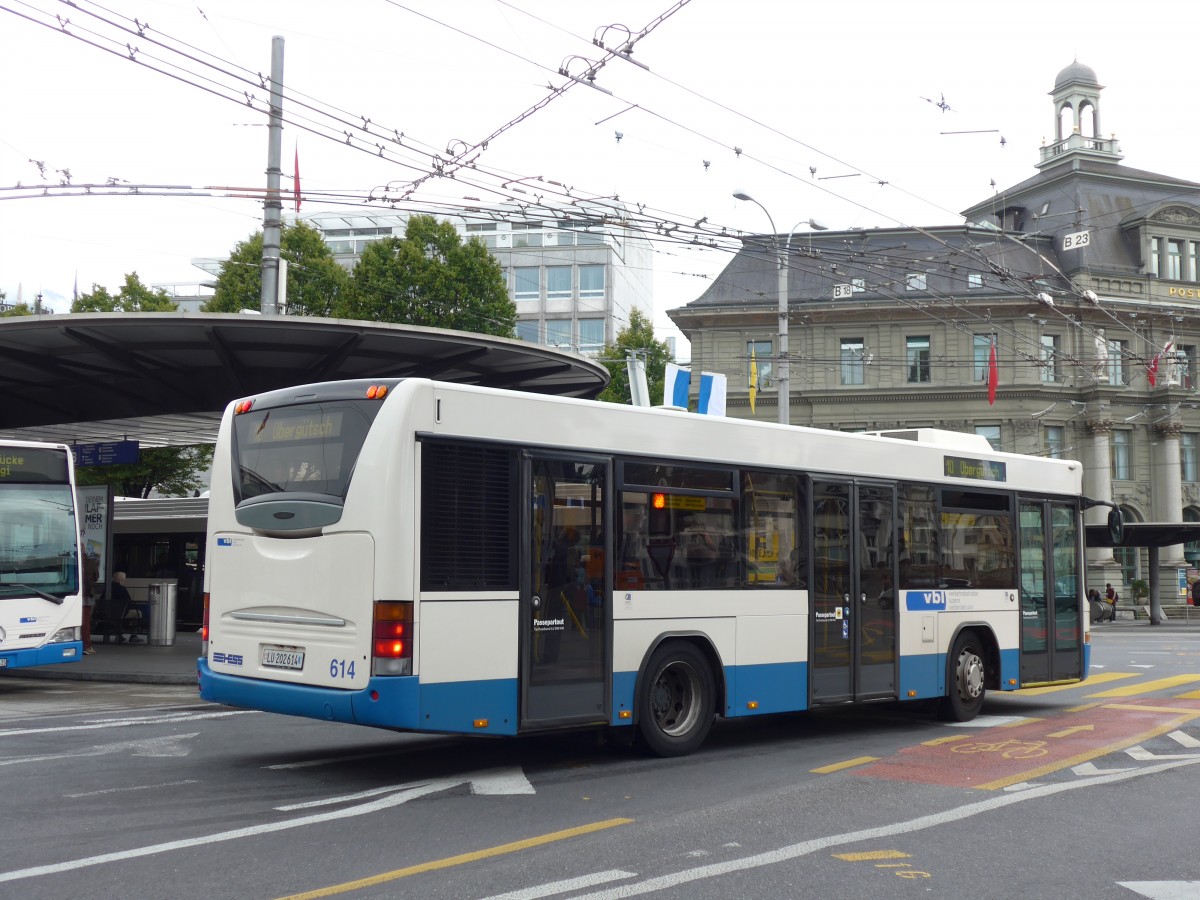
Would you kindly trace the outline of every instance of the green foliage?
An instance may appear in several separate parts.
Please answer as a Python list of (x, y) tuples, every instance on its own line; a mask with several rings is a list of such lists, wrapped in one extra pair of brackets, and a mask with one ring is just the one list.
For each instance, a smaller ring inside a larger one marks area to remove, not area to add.
[[(281, 256), (288, 261), (287, 282), (287, 302), (289, 314), (325, 317), (330, 315), (334, 304), (345, 303), (345, 294), (353, 288), (349, 274), (334, 258), (332, 252), (317, 229), (302, 221), (281, 229)], [(263, 233), (259, 231), (237, 245), (227, 260), (222, 263), (213, 297), (202, 308), (203, 312), (222, 313), (237, 312), (242, 309), (260, 310), (261, 306)]]
[(659, 405), (662, 399), (666, 365), (671, 359), (669, 347), (665, 342), (655, 341), (652, 322), (645, 314), (636, 308), (631, 311), (628, 325), (618, 333), (615, 343), (605, 347), (600, 359), (608, 368), (611, 375), (610, 383), (597, 399), (607, 402), (628, 404), (632, 402), (628, 375), (625, 361), (632, 351), (643, 352), (646, 360), (646, 373), (651, 405)]
[(120, 291), (114, 296), (104, 287), (94, 284), (90, 293), (82, 293), (73, 301), (70, 312), (75, 313), (102, 312), (170, 312), (176, 310), (178, 306), (163, 289), (153, 290), (142, 283), (135, 271), (126, 275)]
[(1144, 579), (1135, 579), (1130, 582), (1130, 588), (1135, 599), (1143, 599), (1149, 596), (1149, 585)]
[(13, 305), (10, 309), (0, 311), (0, 317), (9, 317), (34, 315), (34, 311), (26, 302)]
[(212, 461), (214, 445), (195, 445), (183, 447), (141, 448), (138, 462), (133, 464), (80, 467), (77, 471), (77, 482), (82, 485), (112, 484), (114, 495), (146, 499), (155, 488), (163, 496), (176, 497), (191, 496), (195, 491), (207, 487), (206, 476)]
[(404, 238), (392, 237), (368, 243), (353, 273), (354, 290), (333, 305), (335, 316), (346, 318), (444, 328), (508, 337), (513, 337), (517, 311), (508, 294), (503, 271), (481, 242), (472, 239), (464, 244), (453, 225), (428, 216), (414, 216), (408, 221)]

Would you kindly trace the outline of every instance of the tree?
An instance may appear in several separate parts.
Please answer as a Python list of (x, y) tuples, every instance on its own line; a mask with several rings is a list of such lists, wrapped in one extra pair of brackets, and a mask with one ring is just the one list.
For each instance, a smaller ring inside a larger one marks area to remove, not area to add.
[(18, 303), (7, 309), (0, 310), (0, 317), (10, 317), (34, 315), (34, 310), (25, 303)]
[[(281, 229), (281, 257), (287, 260), (287, 310), (292, 315), (329, 316), (335, 303), (345, 302), (345, 294), (352, 289), (350, 275), (334, 258), (332, 252), (317, 229), (301, 221)], [(261, 310), (263, 232), (259, 231), (237, 245), (227, 260), (222, 263), (213, 297), (201, 307), (204, 312), (223, 313), (237, 312), (242, 309)]]
[(635, 307), (630, 313), (628, 325), (618, 333), (615, 343), (607, 345), (599, 358), (608, 368), (611, 375), (611, 381), (597, 399), (607, 402), (628, 404), (632, 402), (628, 375), (625, 362), (631, 351), (643, 354), (646, 361), (646, 375), (651, 403), (657, 405), (662, 399), (666, 365), (672, 358), (667, 343), (654, 340), (653, 325), (649, 318)]
[(140, 448), (138, 463), (129, 464), (82, 467), (77, 470), (77, 482), (82, 485), (112, 484), (114, 495), (147, 499), (154, 490), (167, 497), (186, 497), (207, 486), (207, 477), (213, 454), (213, 445), (195, 445), (178, 447)]
[(333, 307), (339, 317), (445, 328), (508, 337), (513, 336), (517, 309), (508, 294), (502, 269), (480, 240), (462, 241), (453, 225), (428, 216), (414, 216), (409, 219), (404, 238), (392, 237), (368, 243), (353, 273), (354, 290)]
[(115, 296), (110, 294), (105, 287), (94, 284), (91, 292), (80, 295), (73, 301), (70, 312), (75, 313), (98, 312), (173, 312), (179, 307), (163, 289), (152, 289), (142, 283), (135, 271), (126, 275), (123, 286)]

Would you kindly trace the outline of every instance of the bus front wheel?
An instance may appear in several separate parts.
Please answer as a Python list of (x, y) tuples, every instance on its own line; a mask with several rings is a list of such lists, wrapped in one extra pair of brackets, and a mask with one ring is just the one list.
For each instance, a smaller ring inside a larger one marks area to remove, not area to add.
[(948, 663), (948, 692), (941, 702), (939, 714), (943, 720), (963, 722), (974, 719), (982, 707), (985, 695), (986, 666), (982, 644), (974, 631), (965, 631), (956, 638)]
[(646, 747), (656, 755), (667, 757), (687, 755), (695, 751), (707, 736), (715, 714), (715, 692), (714, 679), (707, 659), (698, 649), (687, 643), (671, 643), (659, 648), (651, 658), (639, 689), (639, 734)]

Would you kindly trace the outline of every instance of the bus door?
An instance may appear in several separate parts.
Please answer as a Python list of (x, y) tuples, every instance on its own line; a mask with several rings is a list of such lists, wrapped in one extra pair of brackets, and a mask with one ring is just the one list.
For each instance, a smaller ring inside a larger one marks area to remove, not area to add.
[(894, 485), (847, 481), (813, 480), (811, 626), (811, 704), (816, 705), (896, 697), (897, 676), (897, 628), (895, 493)]
[(1076, 679), (1083, 675), (1083, 635), (1080, 530), (1077, 510), (1072, 504), (1024, 498), (1020, 500), (1021, 634), (1020, 674), (1022, 685)]
[(611, 585), (607, 574), (611, 537), (610, 460), (599, 457), (565, 457), (529, 453), (523, 459), (524, 506), (520, 614), (522, 626), (522, 727), (608, 722), (606, 688), (608, 682)]

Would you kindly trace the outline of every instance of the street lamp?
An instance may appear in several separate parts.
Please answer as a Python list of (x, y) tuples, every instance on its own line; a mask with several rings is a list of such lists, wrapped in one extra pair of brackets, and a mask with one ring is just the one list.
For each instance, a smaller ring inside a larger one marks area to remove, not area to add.
[(766, 214), (773, 233), (777, 250), (778, 276), (778, 333), (779, 355), (777, 380), (778, 390), (778, 423), (790, 425), (790, 370), (788, 352), (788, 333), (789, 319), (788, 296), (788, 261), (791, 238), (798, 228), (806, 224), (813, 230), (826, 230), (827, 226), (812, 218), (799, 220), (788, 233), (786, 243), (780, 248), (777, 232), (772, 218), (764, 206), (744, 191), (734, 191), (734, 199), (755, 203)]

